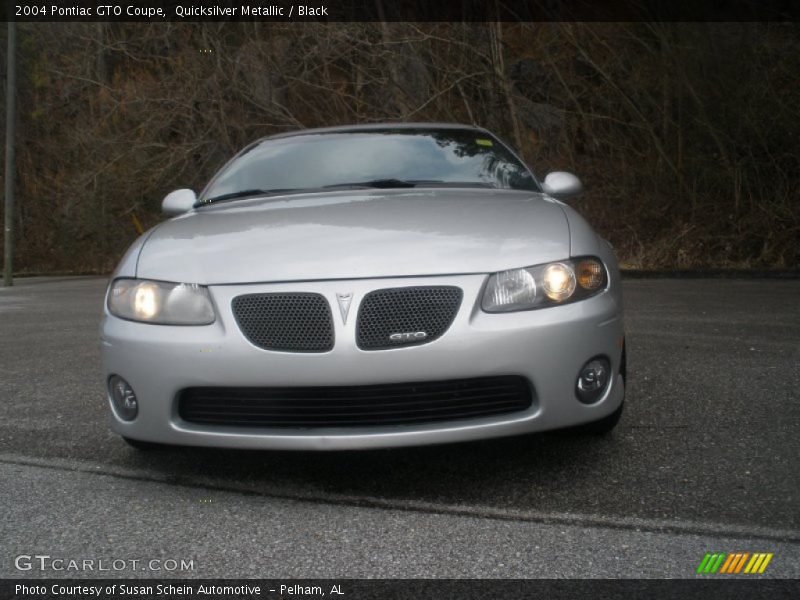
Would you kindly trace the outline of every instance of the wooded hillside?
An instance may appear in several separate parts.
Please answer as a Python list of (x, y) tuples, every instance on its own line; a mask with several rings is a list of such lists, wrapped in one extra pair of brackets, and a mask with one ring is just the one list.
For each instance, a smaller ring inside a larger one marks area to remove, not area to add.
[(159, 222), (161, 197), (176, 187), (200, 188), (223, 162), (249, 141), (268, 134), (296, 128), (387, 120), (464, 122), (484, 125), (518, 148), (540, 178), (553, 169), (571, 170), (582, 178), (588, 192), (572, 203), (614, 244), (623, 263), (635, 267), (795, 267), (800, 254), (800, 25), (779, 23), (471, 24), (352, 23), (342, 24), (122, 24), (19, 24), (18, 81), (17, 271), (108, 272), (137, 233), (133, 216), (147, 228)]

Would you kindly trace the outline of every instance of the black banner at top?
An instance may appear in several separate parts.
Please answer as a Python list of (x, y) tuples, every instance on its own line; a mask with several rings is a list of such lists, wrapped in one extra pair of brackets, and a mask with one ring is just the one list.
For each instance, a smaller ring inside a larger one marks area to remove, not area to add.
[(129, 0), (121, 2), (74, 0), (11, 0), (3, 5), (3, 19), (23, 22), (96, 21), (163, 22), (243, 21), (302, 22), (392, 21), (443, 22), (525, 21), (530, 22), (567, 21), (796, 21), (800, 12), (800, 3), (792, 0), (589, 0), (264, 0)]

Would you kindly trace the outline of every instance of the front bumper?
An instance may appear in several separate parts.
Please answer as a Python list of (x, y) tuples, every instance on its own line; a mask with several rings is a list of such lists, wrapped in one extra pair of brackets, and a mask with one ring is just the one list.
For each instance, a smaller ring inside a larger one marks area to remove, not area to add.
[[(212, 286), (210, 290), (218, 317), (212, 325), (195, 327), (149, 325), (122, 320), (106, 313), (100, 328), (106, 378), (116, 373), (126, 379), (136, 392), (140, 412), (133, 422), (122, 421), (111, 411), (112, 430), (124, 436), (139, 440), (169, 444), (239, 448), (332, 450), (436, 444), (508, 436), (567, 427), (600, 419), (618, 409), (624, 398), (624, 381), (619, 374), (623, 335), (622, 307), (618, 281), (612, 280), (608, 290), (590, 299), (551, 308), (504, 314), (484, 314), (479, 305), (487, 275)], [(525, 375), (535, 390), (534, 404), (526, 411), (487, 418), (399, 426), (299, 429), (208, 426), (182, 421), (177, 410), (177, 394), (186, 387), (219, 386), (266, 387), (361, 385), (457, 379), (501, 375)], [(355, 345), (356, 317), (361, 299), (371, 290), (412, 285), (453, 285), (462, 288), (465, 297), (451, 328), (440, 338), (427, 344), (376, 351), (363, 351)], [(244, 293), (315, 291), (327, 297), (333, 313), (336, 343), (330, 352), (311, 354), (268, 351), (257, 348), (245, 339), (233, 318), (231, 300)], [(609, 357), (614, 375), (602, 398), (589, 406), (579, 402), (573, 393), (578, 372), (587, 360), (600, 354)], [(352, 303), (346, 324), (341, 319), (335, 294), (352, 293)]]

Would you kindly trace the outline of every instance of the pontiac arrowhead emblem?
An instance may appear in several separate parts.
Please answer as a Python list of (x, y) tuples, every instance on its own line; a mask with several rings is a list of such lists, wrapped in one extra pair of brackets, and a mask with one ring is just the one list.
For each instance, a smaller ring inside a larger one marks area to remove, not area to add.
[(344, 324), (346, 324), (352, 298), (352, 293), (337, 293), (336, 296), (338, 303), (340, 311), (341, 316)]

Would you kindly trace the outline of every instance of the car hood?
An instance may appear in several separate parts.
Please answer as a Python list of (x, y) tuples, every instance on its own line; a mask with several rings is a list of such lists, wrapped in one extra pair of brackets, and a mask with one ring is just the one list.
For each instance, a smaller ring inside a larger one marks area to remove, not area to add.
[(139, 253), (137, 277), (211, 285), (217, 284), (479, 273), (486, 273), (567, 258), (570, 246), (568, 222), (559, 204), (542, 194), (514, 190), (456, 189), (339, 191), (243, 200), (199, 208), (156, 227)]

